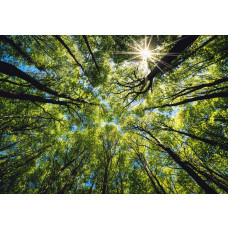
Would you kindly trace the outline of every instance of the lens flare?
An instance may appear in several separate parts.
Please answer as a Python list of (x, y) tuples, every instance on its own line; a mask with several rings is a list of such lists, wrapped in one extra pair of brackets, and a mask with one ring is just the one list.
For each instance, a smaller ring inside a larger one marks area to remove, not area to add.
[[(131, 58), (127, 61), (130, 62), (141, 62), (141, 65), (147, 74), (149, 70), (150, 70), (148, 65), (151, 63), (155, 65), (157, 67), (163, 72), (161, 68), (159, 67), (158, 63), (160, 63), (168, 67), (170, 67), (170, 65), (162, 60), (161, 58), (165, 55), (174, 56), (179, 54), (177, 53), (171, 53), (161, 52), (163, 48), (161, 46), (157, 46), (156, 48), (150, 50), (149, 48), (151, 44), (153, 37), (154, 36), (150, 36), (149, 41), (148, 43), (148, 38), (146, 35), (143, 42), (138, 43), (130, 36), (128, 37), (132, 40), (134, 45), (132, 45), (121, 40), (120, 41), (134, 50), (132, 51), (122, 51), (114, 52), (114, 54), (126, 54), (135, 56)], [(173, 42), (169, 44), (165, 44), (164, 46), (170, 45), (175, 42)]]
[(151, 58), (152, 54), (152, 53), (149, 49), (145, 48), (147, 49), (142, 49), (140, 52), (141, 57), (142, 55), (143, 61), (147, 61), (148, 58)]

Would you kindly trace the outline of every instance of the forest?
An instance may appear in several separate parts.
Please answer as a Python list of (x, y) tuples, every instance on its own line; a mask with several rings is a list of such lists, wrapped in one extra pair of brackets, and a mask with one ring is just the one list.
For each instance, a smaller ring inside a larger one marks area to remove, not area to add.
[(219, 35), (46, 35), (0, 35), (0, 194), (7, 194), (213, 194), (228, 194), (228, 77), (227, 73), (228, 55), (228, 36)]

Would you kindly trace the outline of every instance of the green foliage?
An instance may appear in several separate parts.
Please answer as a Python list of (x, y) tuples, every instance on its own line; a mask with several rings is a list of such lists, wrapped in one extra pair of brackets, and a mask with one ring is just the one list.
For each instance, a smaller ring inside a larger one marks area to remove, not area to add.
[[(157, 68), (156, 64), (148, 63), (148, 72), (142, 65), (141, 56), (131, 61), (133, 49), (137, 45), (143, 47), (145, 36), (33, 36), (0, 36), (0, 193), (61, 193), (98, 194), (102, 193), (127, 194), (148, 194), (165, 193), (169, 194), (210, 193), (228, 193), (227, 157), (228, 145), (228, 105), (227, 90), (228, 86), (227, 69), (227, 58), (228, 44), (226, 36), (200, 36), (188, 47), (169, 65), (155, 75), (151, 89), (144, 93), (136, 82), (148, 83), (147, 74)], [(180, 36), (154, 36), (150, 44), (150, 49), (156, 54), (159, 62), (177, 42)], [(3, 62), (16, 67), (17, 73), (4, 68)]]

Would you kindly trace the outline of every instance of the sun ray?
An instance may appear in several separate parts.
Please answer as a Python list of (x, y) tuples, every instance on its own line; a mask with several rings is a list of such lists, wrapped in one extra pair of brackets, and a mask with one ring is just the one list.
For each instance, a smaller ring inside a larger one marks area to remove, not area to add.
[(163, 53), (159, 52), (159, 53), (152, 52), (152, 55), (162, 55), (173, 56), (177, 56), (181, 54), (178, 53)]
[(133, 57), (128, 60), (127, 61), (127, 62), (131, 62), (140, 61), (141, 58), (141, 63), (140, 63), (146, 73), (147, 72), (149, 71), (148, 65), (149, 59), (151, 63), (152, 63), (157, 67), (164, 73), (158, 63), (160, 63), (166, 66), (167, 67), (171, 67), (170, 64), (166, 63), (164, 60), (160, 59), (163, 56), (177, 56), (180, 54), (178, 53), (172, 53), (160, 52), (164, 47), (178, 41), (179, 39), (169, 44), (161, 45), (163, 46), (158, 46), (154, 49), (150, 49), (151, 43), (153, 38), (153, 34), (149, 37), (145, 35), (143, 40), (139, 44), (136, 40), (130, 36), (128, 37), (133, 41), (134, 47), (133, 45), (122, 40), (118, 38), (116, 38), (129, 47), (133, 49), (133, 51), (117, 51), (113, 53), (116, 54), (124, 54), (133, 55)]
[(112, 53), (117, 54), (133, 54), (131, 55), (136, 54), (140, 54), (137, 52), (130, 52), (120, 51), (116, 51)]
[(134, 50), (139, 51), (139, 50), (135, 48), (135, 47), (124, 41), (117, 37), (118, 41), (119, 40), (124, 44), (130, 47)]
[(153, 35), (151, 35), (148, 43), (147, 49), (149, 49), (149, 47), (152, 41), (153, 37)]
[(145, 43), (144, 48), (145, 51), (147, 48), (147, 43), (146, 45), (147, 37), (145, 34), (145, 40), (144, 45)]
[(171, 66), (171, 65), (162, 60), (155, 57), (154, 58), (155, 60), (170, 68)]
[[(136, 47), (133, 48), (136, 49), (139, 51), (143, 50), (142, 49), (140, 45), (130, 36), (129, 36), (131, 40), (135, 43)], [(138, 47), (138, 48), (137, 49), (137, 47)]]
[(134, 59), (139, 58), (142, 56), (137, 53), (138, 55), (133, 57), (128, 60), (129, 61)]
[[(162, 47), (163, 48), (171, 45), (172, 44), (173, 44), (179, 41), (187, 38), (189, 36), (185, 36), (187, 37), (179, 38), (176, 40), (172, 42), (163, 44)], [(159, 50), (161, 48), (159, 45), (158, 47), (153, 50)]]
[(158, 65), (152, 58), (149, 58), (160, 70), (161, 71), (164, 73), (164, 72)]

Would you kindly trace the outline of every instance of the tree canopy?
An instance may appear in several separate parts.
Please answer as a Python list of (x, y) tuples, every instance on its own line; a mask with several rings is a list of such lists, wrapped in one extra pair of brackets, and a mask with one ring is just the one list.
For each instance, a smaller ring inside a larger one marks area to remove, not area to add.
[(227, 71), (228, 41), (227, 36), (192, 36), (188, 35), (146, 36), (136, 35), (132, 36), (62, 35), (46, 36), (42, 35), (18, 36), (0, 36), (0, 193), (28, 193), (131, 194), (139, 193), (162, 194), (228, 193), (228, 127), (228, 82)]

